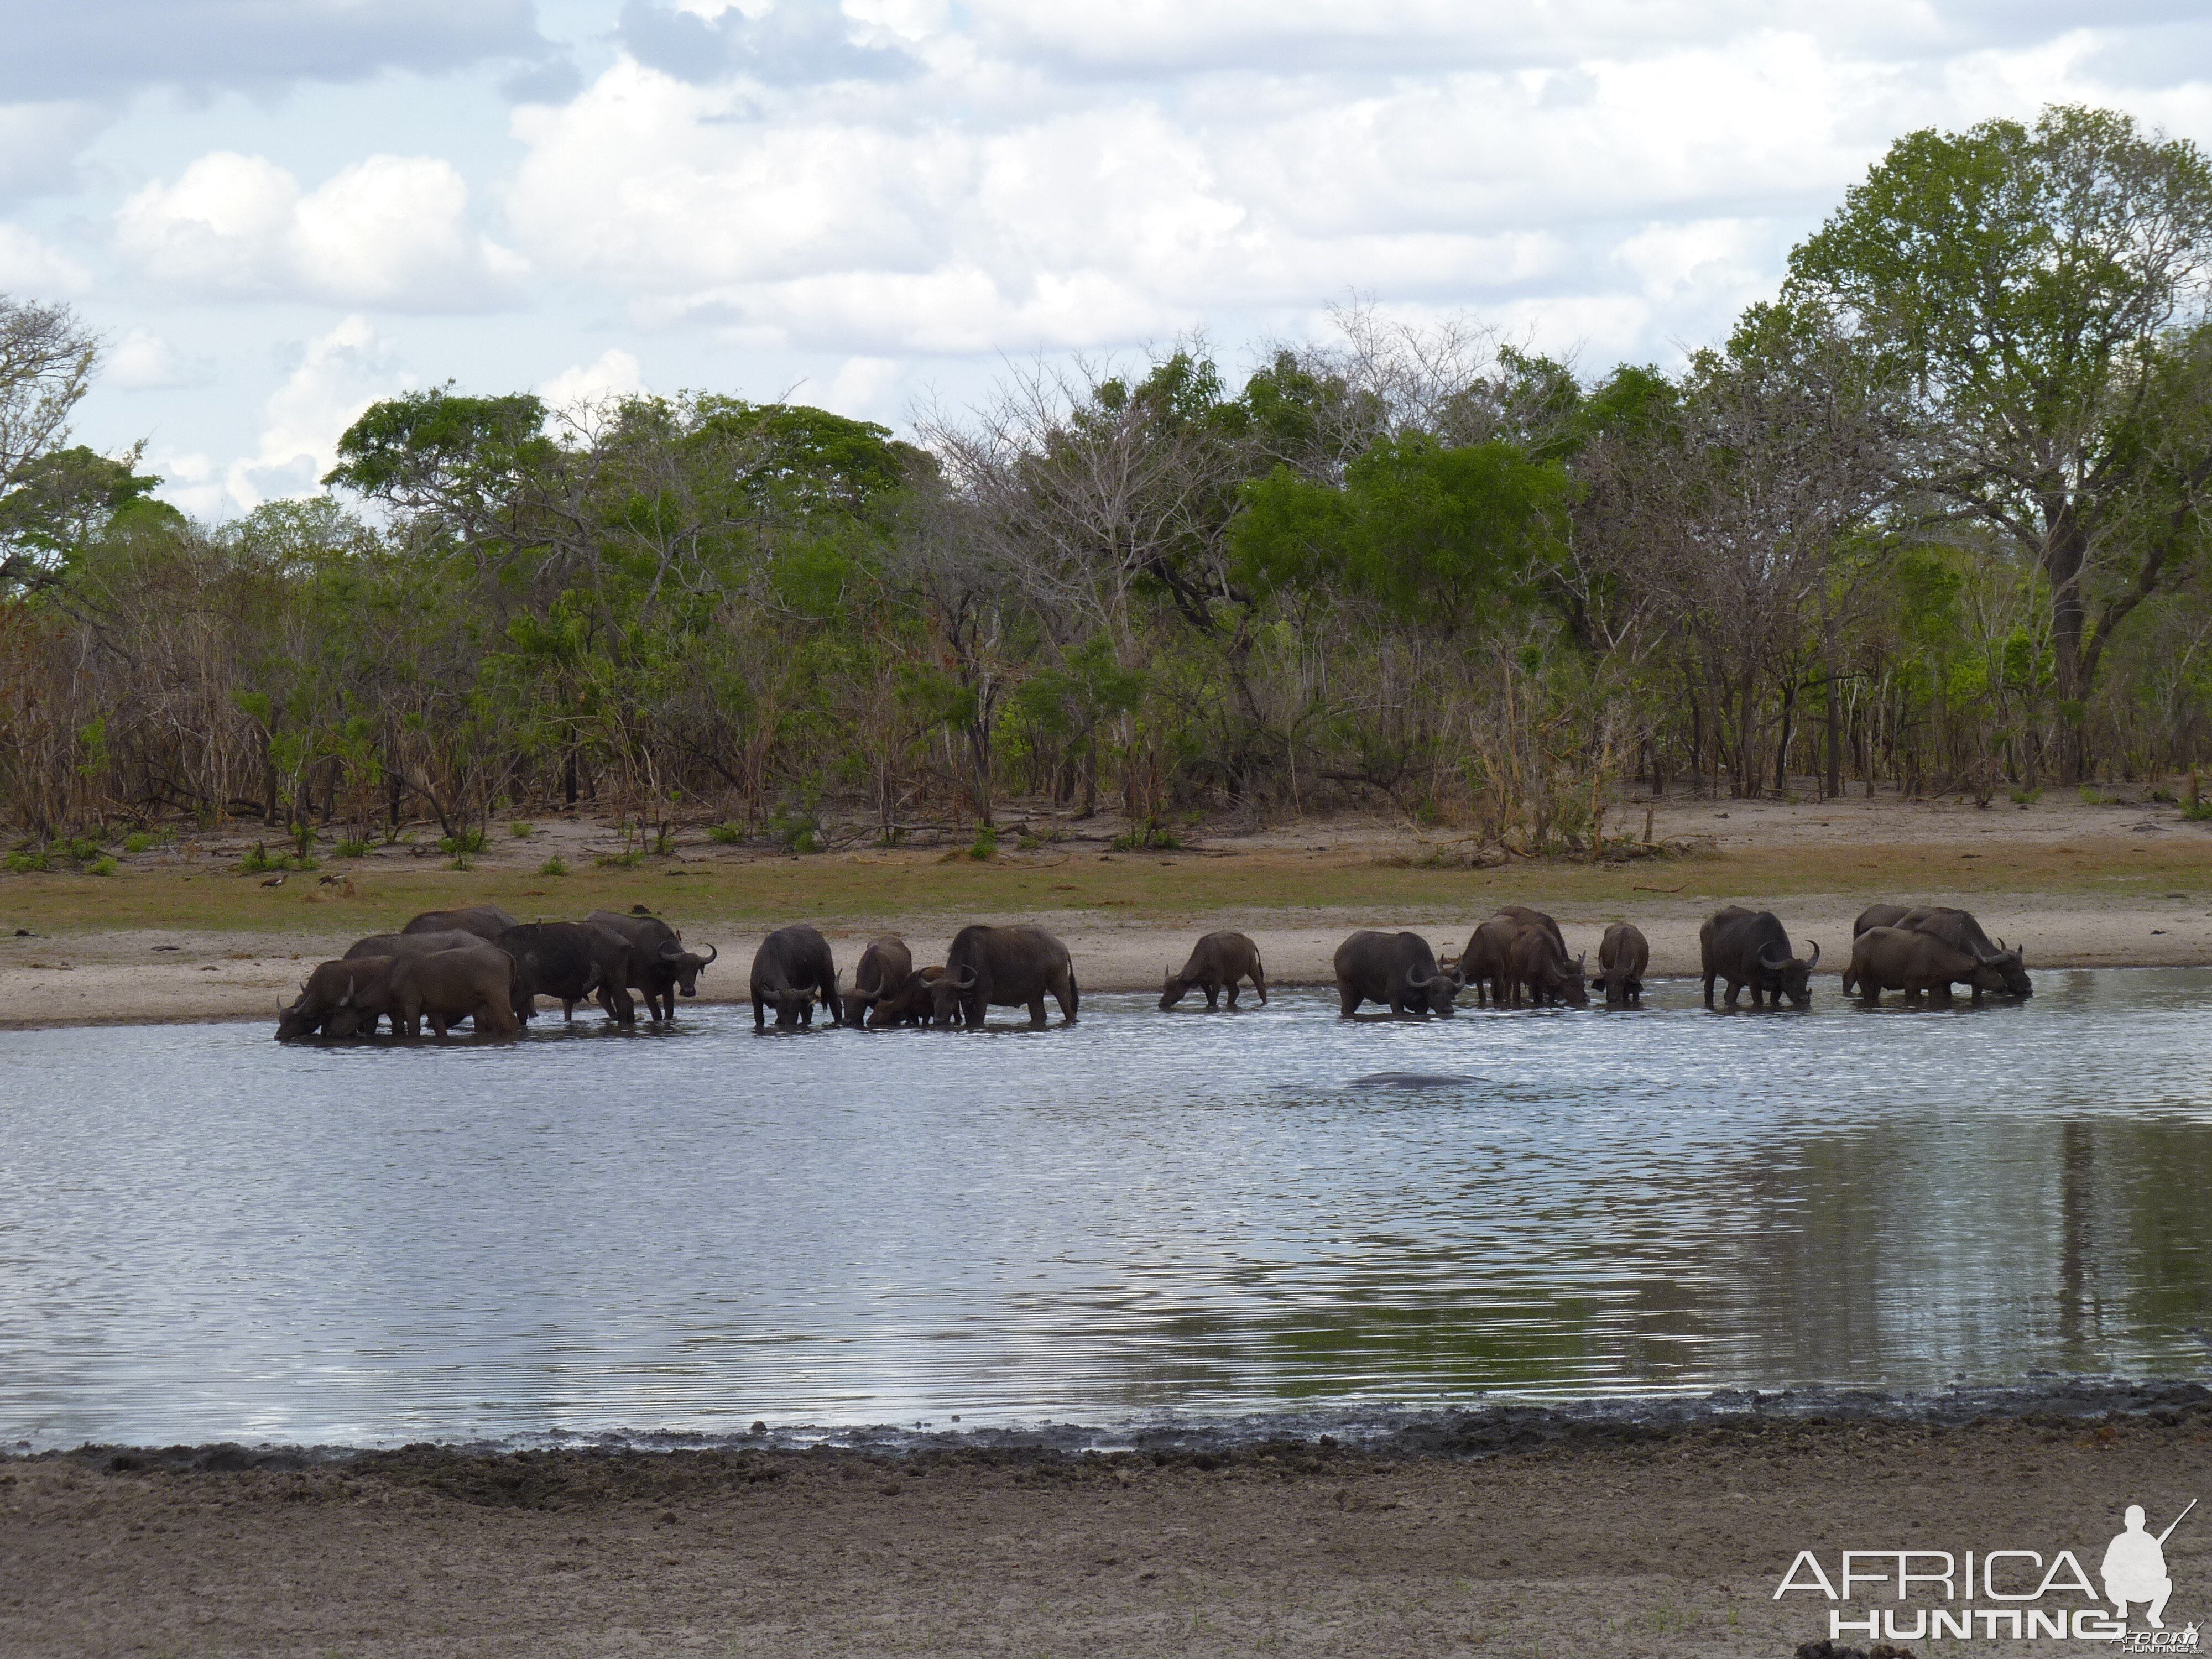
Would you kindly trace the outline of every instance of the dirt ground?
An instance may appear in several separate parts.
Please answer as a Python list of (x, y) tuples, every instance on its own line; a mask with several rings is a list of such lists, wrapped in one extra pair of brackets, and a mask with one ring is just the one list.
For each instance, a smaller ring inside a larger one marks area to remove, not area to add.
[[(1820, 942), (1824, 974), (1845, 965), (1852, 917), (1874, 899), (1967, 903), (1992, 934), (2026, 946), (2031, 968), (2212, 963), (2212, 828), (2153, 799), (2092, 805), (2074, 795), (2027, 805), (1876, 800), (1637, 803), (1614, 815), (1614, 836), (1667, 844), (1687, 854), (1614, 865), (1561, 860), (1468, 868), (1463, 846), (1399, 823), (1340, 819), (1204, 836), (1181, 850), (1112, 852), (1113, 823), (1010, 824), (994, 857), (973, 860), (963, 849), (852, 850), (800, 859), (721, 846), (693, 831), (668, 855), (629, 866), (594, 862), (620, 854), (613, 830), (585, 819), (535, 825), (529, 838), (500, 841), (464, 872), (399, 846), (270, 881), (235, 872), (243, 842), (216, 840), (152, 849), (107, 879), (70, 874), (0, 876), (0, 1025), (265, 1018), (315, 963), (424, 908), (483, 898), (532, 919), (645, 903), (723, 955), (700, 982), (705, 1000), (743, 1000), (750, 952), (769, 928), (803, 917), (821, 925), (847, 965), (877, 933), (897, 932), (927, 961), (969, 920), (1040, 921), (1067, 941), (1087, 991), (1152, 989), (1204, 930), (1231, 927), (1252, 935), (1276, 983), (1328, 983), (1335, 945), (1358, 927), (1413, 927), (1450, 952), (1501, 902), (1533, 902), (1559, 915), (1572, 949), (1594, 951), (1608, 921), (1633, 920), (1651, 939), (1655, 975), (1694, 972), (1698, 924), (1722, 902), (1776, 909), (1802, 943)], [(556, 856), (574, 873), (539, 873)]]
[[(1227, 1454), (1079, 1455), (956, 1450), (892, 1460), (841, 1453), (523, 1454), (487, 1458), (418, 1449), (302, 1471), (168, 1472), (99, 1453), (0, 1462), (0, 1650), (16, 1659), (142, 1654), (413, 1659), (464, 1655), (1214, 1655), (1784, 1656), (1828, 1632), (1826, 1600), (1773, 1594), (1800, 1549), (1814, 1550), (1832, 1577), (1840, 1550), (2072, 1550), (2093, 1576), (2129, 1502), (2144, 1503), (2158, 1527), (2212, 1484), (2212, 1421), (2201, 1409), (2098, 1424), (2035, 1418), (1952, 1427), (1839, 1422), (1591, 1435), (1528, 1449), (1454, 1449), (1397, 1460), (1290, 1441)], [(2212, 1525), (2183, 1524), (2166, 1544), (2172, 1627), (2212, 1620)], [(2097, 1651), (2095, 1644), (1976, 1641), (1977, 1653)]]

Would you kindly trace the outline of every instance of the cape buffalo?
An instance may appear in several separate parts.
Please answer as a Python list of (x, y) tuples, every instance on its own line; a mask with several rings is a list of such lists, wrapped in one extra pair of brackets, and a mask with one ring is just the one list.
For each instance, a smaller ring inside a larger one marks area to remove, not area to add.
[[(933, 1021), (936, 1006), (935, 988), (946, 970), (940, 965), (931, 965), (911, 972), (902, 983), (869, 1009), (866, 1020), (868, 1029), (878, 1030), (906, 1024), (927, 1025)], [(956, 1005), (951, 1024), (957, 1024), (957, 1009)]]
[(1784, 994), (1799, 1009), (1809, 1006), (1809, 977), (1821, 953), (1816, 940), (1809, 960), (1792, 957), (1786, 929), (1771, 912), (1753, 913), (1733, 905), (1717, 913), (1701, 927), (1699, 939), (1705, 1006), (1713, 1007), (1716, 979), (1727, 982), (1726, 1006), (1734, 1010), (1741, 988), (1750, 987), (1753, 1008), (1761, 1006), (1763, 994), (1768, 1005), (1778, 1008)]
[(1601, 977), (1605, 987), (1607, 1006), (1641, 1006), (1642, 978), (1649, 963), (1650, 947), (1644, 935), (1632, 923), (1619, 922), (1607, 926), (1600, 947)]
[(1477, 989), (1479, 1007), (1486, 1000), (1497, 1006), (1505, 1006), (1510, 989), (1510, 953), (1521, 927), (1512, 918), (1500, 914), (1492, 916), (1476, 927), (1456, 964), (1463, 983)]
[(362, 1015), (359, 1000), (380, 1000), (395, 959), (386, 956), (366, 956), (319, 963), (303, 982), (300, 996), (289, 1006), (280, 1004), (276, 1040), (287, 1041), (319, 1033), (333, 1036), (349, 1036), (359, 1033), (364, 1017), (373, 1029), (374, 1015)]
[(536, 997), (544, 995), (562, 1002), (564, 1022), (573, 1021), (574, 1007), (597, 993), (606, 1012), (621, 1024), (635, 1024), (635, 1006), (623, 981), (626, 945), (609, 931), (578, 922), (529, 923), (507, 929), (493, 942), (514, 959), (514, 1006), (518, 1018), (526, 1022), (534, 1018)]
[(857, 1028), (867, 1023), (867, 1016), (875, 1006), (905, 986), (914, 972), (910, 950), (901, 936), (886, 934), (871, 941), (854, 971), (854, 991), (845, 999), (844, 1012), (848, 1022)]
[(1954, 982), (1968, 982), (1978, 1002), (1985, 989), (2002, 992), (2005, 981), (2000, 971), (1969, 951), (1960, 949), (1927, 932), (1900, 927), (1874, 927), (1854, 939), (1851, 963), (1845, 977), (1846, 992), (1856, 990), (1869, 1004), (1878, 1002), (1883, 990), (1901, 990), (1909, 1002), (1931, 991), (1938, 1002), (1950, 1002)]
[(1579, 1007), (1588, 1006), (1584, 956), (1570, 960), (1556, 934), (1539, 926), (1526, 925), (1517, 933), (1509, 958), (1509, 981), (1513, 1005), (1518, 1006), (1524, 987), (1533, 1006), (1562, 1004)]
[(473, 938), (466, 947), (394, 957), (381, 985), (356, 983), (349, 1006), (360, 1011), (365, 1024), (369, 1014), (390, 1017), (396, 1034), (418, 1036), (424, 1018), (441, 1038), (460, 1019), (472, 1019), (477, 1032), (508, 1038), (519, 1034), (520, 1025), (513, 1011), (513, 957), (492, 945)]
[(457, 930), (469, 933), (487, 942), (495, 941), (499, 933), (520, 925), (519, 919), (494, 905), (483, 904), (422, 913), (407, 922), (401, 931), (404, 934)]
[[(372, 935), (356, 942), (346, 952), (344, 959), (349, 961), (365, 957), (418, 956), (438, 951), (464, 948), (485, 942), (480, 934), (459, 929)], [(359, 1034), (374, 1036), (378, 1027), (378, 1012), (356, 1012), (355, 1026)]]
[(957, 933), (947, 953), (944, 975), (933, 987), (933, 1012), (939, 1024), (951, 1024), (957, 1012), (969, 1029), (982, 1029), (990, 1006), (1028, 1006), (1033, 1026), (1046, 1023), (1045, 998), (1048, 993), (1056, 999), (1066, 1024), (1077, 1022), (1080, 994), (1066, 947), (1055, 936), (1036, 926), (993, 927), (972, 924)]
[(1878, 903), (1869, 907), (1859, 914), (1853, 925), (1854, 939), (1873, 927), (1897, 927), (1909, 912), (1909, 907), (1888, 903)]
[(649, 1018), (672, 1021), (677, 992), (688, 998), (696, 996), (697, 975), (718, 958), (718, 950), (711, 945), (705, 957), (684, 949), (678, 932), (659, 919), (595, 910), (586, 917), (586, 925), (605, 930), (628, 948), (621, 953), (620, 985), (644, 992)]
[(811, 1024), (813, 1005), (817, 997), (826, 1007), (833, 1022), (842, 1023), (844, 1011), (836, 984), (836, 972), (830, 947), (823, 935), (809, 924), (787, 926), (769, 934), (758, 947), (751, 966), (750, 996), (757, 1030), (765, 1026), (765, 1008), (773, 1004), (779, 1028)]
[[(1972, 913), (1953, 907), (1925, 906), (1909, 910), (1896, 926), (1926, 933), (1975, 957), (1982, 967), (1993, 972), (1999, 982), (1986, 986), (1990, 992), (2023, 998), (2033, 996), (2033, 983), (2025, 968), (2024, 951), (2021, 947), (2007, 948), (2001, 939), (1992, 942)], [(1975, 994), (1978, 1000), (1984, 987), (1978, 983)]]
[(1170, 972), (1164, 979), (1159, 1006), (1163, 1011), (1174, 1007), (1194, 988), (1204, 991), (1209, 1011), (1218, 1009), (1221, 993), (1225, 988), (1229, 1008), (1236, 1008), (1241, 979), (1249, 977), (1263, 1006), (1267, 1000), (1263, 970), (1256, 944), (1241, 933), (1223, 931), (1207, 933), (1197, 943), (1181, 972)]
[(1387, 1006), (1393, 1014), (1449, 1015), (1464, 981), (1459, 970), (1440, 969), (1427, 940), (1411, 932), (1393, 934), (1364, 929), (1350, 936), (1335, 951), (1334, 964), (1343, 1016), (1350, 1018), (1366, 1000)]

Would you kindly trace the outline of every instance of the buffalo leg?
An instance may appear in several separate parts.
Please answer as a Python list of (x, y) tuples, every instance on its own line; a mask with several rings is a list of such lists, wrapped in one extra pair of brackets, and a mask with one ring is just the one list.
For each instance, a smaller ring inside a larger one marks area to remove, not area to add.
[[(1240, 986), (1239, 981), (1231, 980), (1225, 985), (1226, 1006), (1231, 1010), (1237, 1009)], [(1209, 1007), (1213, 1006), (1210, 1000)]]
[(1363, 999), (1355, 992), (1348, 988), (1340, 989), (1340, 1018), (1351, 1018), (1354, 1016)]
[(1041, 990), (1029, 1000), (1028, 1006), (1032, 1025), (1040, 1026), (1045, 1025), (1047, 1016), (1044, 993)]
[(1709, 972), (1703, 976), (1703, 1005), (1709, 1010), (1714, 1009), (1715, 1002), (1716, 975)]

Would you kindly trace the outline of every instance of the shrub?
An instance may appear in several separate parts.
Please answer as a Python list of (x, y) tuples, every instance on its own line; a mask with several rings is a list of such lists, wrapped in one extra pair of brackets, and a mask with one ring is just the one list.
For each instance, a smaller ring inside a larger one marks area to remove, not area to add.
[(474, 868), (472, 861), (465, 854), (457, 854), (449, 862), (447, 867), (457, 871), (466, 871)]
[(1182, 844), (1170, 830), (1160, 825), (1156, 817), (1148, 817), (1143, 823), (1127, 834), (1115, 837), (1111, 844), (1113, 850), (1123, 852), (1146, 850), (1181, 850)]
[(514, 821), (508, 825), (511, 836), (517, 840), (528, 840), (534, 833), (534, 824), (526, 821)]
[(986, 825), (978, 828), (974, 842), (967, 850), (969, 858), (981, 861), (988, 860), (995, 854), (997, 848), (997, 835), (994, 828)]
[(116, 874), (118, 867), (116, 859), (112, 856), (102, 856), (91, 863), (88, 867), (88, 874), (97, 877), (111, 877)]
[(333, 848), (334, 855), (343, 858), (356, 859), (365, 857), (370, 850), (370, 843), (364, 839), (349, 838), (337, 842)]
[(2039, 787), (2022, 787), (2010, 791), (2009, 799), (2018, 805), (2026, 805), (2033, 804), (2040, 799), (2043, 791)]
[(728, 845), (738, 843), (743, 838), (743, 830), (736, 823), (724, 823), (709, 826), (708, 832), (709, 840), (718, 844)]
[(138, 854), (156, 845), (160, 838), (152, 834), (143, 832), (134, 832), (126, 836), (123, 843), (124, 851), (128, 854)]
[(11, 873), (25, 873), (46, 871), (49, 867), (49, 859), (44, 852), (26, 848), (9, 853), (4, 860), (5, 867)]
[(619, 868), (634, 868), (645, 862), (646, 855), (642, 851), (633, 849), (616, 854), (597, 855), (593, 861), (597, 866)]
[(539, 874), (552, 877), (565, 876), (568, 872), (568, 866), (561, 857), (556, 855), (548, 858), (539, 868)]
[(798, 854), (820, 853), (824, 844), (819, 818), (811, 811), (787, 809), (770, 817), (769, 829), (773, 838), (788, 851)]
[(481, 828), (463, 830), (455, 835), (441, 838), (437, 843), (438, 850), (449, 855), (460, 856), (484, 852), (486, 845), (486, 836)]
[(2180, 815), (2185, 821), (2198, 822), (2212, 820), (2212, 802), (2200, 801), (2197, 803), (2182, 807)]
[(102, 850), (98, 842), (86, 838), (72, 837), (62, 844), (60, 850), (62, 855), (72, 860), (81, 862), (91, 860), (101, 856)]
[(271, 863), (264, 844), (258, 842), (241, 860), (240, 872), (246, 874), (258, 874), (271, 868)]

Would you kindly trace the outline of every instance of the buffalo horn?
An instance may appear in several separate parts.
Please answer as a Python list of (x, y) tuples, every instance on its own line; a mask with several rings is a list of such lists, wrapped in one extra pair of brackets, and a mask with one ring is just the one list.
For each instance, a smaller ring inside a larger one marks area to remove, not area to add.
[(1426, 977), (1418, 976), (1409, 974), (1407, 981), (1409, 988), (1416, 989), (1425, 989), (1435, 983), (1441, 975), (1433, 975)]
[(964, 969), (965, 977), (955, 981), (956, 988), (963, 990), (972, 988), (979, 982), (980, 975), (979, 971), (972, 968)]
[(718, 947), (710, 943), (708, 953), (701, 962), (701, 968), (712, 964), (717, 958), (719, 954)]
[(1821, 952), (1819, 942), (1815, 939), (1813, 943), (1813, 953), (1807, 963), (1808, 972), (1816, 969)]
[(680, 946), (676, 940), (665, 940), (659, 949), (657, 956), (663, 960), (671, 959), (680, 953)]
[(1786, 953), (1778, 957), (1770, 956), (1768, 950), (1763, 949), (1757, 959), (1759, 965), (1770, 970), (1776, 970), (1788, 964), (1789, 958)]
[(880, 988), (866, 988), (858, 983), (857, 977), (852, 994), (854, 997), (866, 1000), (875, 1000), (882, 994)]

